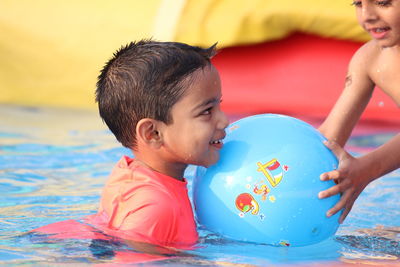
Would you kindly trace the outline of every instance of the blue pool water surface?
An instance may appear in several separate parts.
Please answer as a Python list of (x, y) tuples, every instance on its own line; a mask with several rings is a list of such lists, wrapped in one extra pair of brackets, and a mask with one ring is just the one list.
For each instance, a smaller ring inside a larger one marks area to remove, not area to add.
[[(10, 266), (49, 266), (64, 264), (110, 266), (127, 266), (129, 262), (115, 262), (115, 251), (134, 251), (121, 242), (101, 242), (97, 240), (79, 239), (57, 239), (27, 232), (36, 228), (55, 222), (71, 219), (79, 220), (87, 215), (96, 213), (102, 187), (116, 161), (123, 155), (131, 155), (130, 151), (120, 146), (95, 112), (44, 108), (31, 108), (11, 106), (0, 106), (0, 252), (0, 264)], [(141, 265), (156, 266), (247, 266), (311, 265), (357, 263), (383, 265), (399, 263), (400, 255), (400, 171), (397, 170), (370, 184), (357, 200), (351, 212), (334, 237), (314, 245), (302, 247), (279, 247), (228, 240), (199, 227), (200, 240), (197, 248), (191, 252), (193, 257), (172, 257), (148, 262)], [(348, 147), (351, 153), (356, 154), (364, 153), (380, 145), (397, 133), (399, 129), (395, 127), (384, 128), (376, 127), (372, 133), (356, 134), (352, 136)], [(189, 194), (191, 194), (191, 184), (195, 169), (191, 165), (186, 174), (189, 184)]]

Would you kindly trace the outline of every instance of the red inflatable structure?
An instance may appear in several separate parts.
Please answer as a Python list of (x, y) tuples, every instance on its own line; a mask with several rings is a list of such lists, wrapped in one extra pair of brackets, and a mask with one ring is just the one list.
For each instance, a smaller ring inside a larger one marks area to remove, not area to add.
[[(327, 116), (343, 89), (348, 64), (353, 54), (363, 43), (325, 38), (302, 34), (295, 34), (285, 39), (248, 46), (224, 48), (213, 60), (220, 72), (223, 90), (223, 108), (228, 114), (277, 113), (305, 117), (323, 118)], [(363, 120), (375, 121), (377, 120), (400, 124), (400, 111), (394, 102), (380, 90), (376, 90), (367, 108), (362, 117)]]

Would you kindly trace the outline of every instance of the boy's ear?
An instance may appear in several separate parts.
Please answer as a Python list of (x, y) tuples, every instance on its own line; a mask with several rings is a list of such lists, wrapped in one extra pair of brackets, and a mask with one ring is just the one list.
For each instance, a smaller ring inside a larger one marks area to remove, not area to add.
[(140, 142), (144, 143), (148, 145), (155, 146), (157, 149), (162, 143), (162, 137), (158, 128), (160, 122), (156, 120), (148, 118), (145, 118), (140, 120), (137, 124), (136, 129), (136, 137), (138, 142)]

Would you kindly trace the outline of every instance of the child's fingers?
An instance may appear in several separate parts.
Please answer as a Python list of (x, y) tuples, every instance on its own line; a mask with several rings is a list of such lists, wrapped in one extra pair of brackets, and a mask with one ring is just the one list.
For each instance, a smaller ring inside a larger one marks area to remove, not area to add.
[(347, 153), (342, 147), (335, 142), (333, 141), (328, 140), (323, 142), (325, 146), (329, 148), (334, 154), (339, 160), (342, 157), (343, 153)]
[(335, 186), (329, 188), (329, 189), (322, 191), (321, 190), (318, 194), (318, 197), (322, 199), (322, 198), (326, 198), (337, 194), (341, 193), (340, 187), (339, 185), (335, 185)]
[(342, 209), (345, 205), (346, 201), (342, 198), (335, 204), (335, 206), (328, 210), (326, 214), (327, 217), (330, 217), (334, 215)]
[(340, 178), (340, 171), (336, 170), (334, 170), (329, 172), (323, 173), (319, 176), (321, 177), (319, 178), (323, 181), (333, 180), (331, 179), (335, 180)]
[(329, 217), (332, 216), (344, 208), (345, 208), (344, 212), (343, 213), (339, 219), (340, 224), (341, 223), (350, 211), (352, 204), (350, 204), (350, 209), (346, 206), (349, 206), (348, 202), (351, 197), (352, 193), (348, 191), (342, 195), (340, 199), (334, 206), (334, 207), (329, 210), (328, 211), (326, 215)]
[(348, 191), (350, 192), (346, 192), (346, 195), (341, 197), (345, 200), (345, 205), (344, 210), (342, 214), (339, 219), (339, 223), (342, 223), (345, 219), (351, 210), (358, 195), (353, 193), (355, 192), (353, 191)]
[(352, 191), (348, 191), (344, 193), (340, 199), (335, 205), (334, 207), (329, 210), (328, 211), (326, 214), (327, 217), (331, 217), (332, 216), (338, 212), (343, 209), (343, 213), (341, 215), (339, 219), (339, 223), (343, 223), (343, 222), (349, 213), (354, 203), (354, 200)]
[(343, 223), (343, 222), (349, 213), (351, 209), (352, 208), (345, 208), (343, 212), (339, 219), (339, 222), (340, 224)]

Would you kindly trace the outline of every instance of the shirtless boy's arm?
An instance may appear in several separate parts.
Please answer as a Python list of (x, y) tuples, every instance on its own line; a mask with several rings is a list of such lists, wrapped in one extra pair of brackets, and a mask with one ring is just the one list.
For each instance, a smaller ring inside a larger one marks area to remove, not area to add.
[(341, 95), (329, 115), (319, 128), (319, 130), (328, 140), (336, 142), (339, 145), (343, 147), (350, 136), (353, 129), (361, 116), (371, 97), (375, 86), (373, 82), (369, 77), (368, 72), (368, 66), (367, 62), (370, 62), (372, 55), (368, 52), (369, 48), (367, 43), (357, 51), (350, 62), (348, 72), (345, 83), (345, 87)]
[(400, 167), (400, 135), (396, 136), (391, 140), (377, 149), (369, 153), (357, 158), (353, 157), (342, 148), (347, 141), (354, 127), (368, 103), (373, 91), (375, 85), (369, 77), (369, 70), (373, 65), (375, 53), (371, 51), (371, 43), (366, 43), (354, 56), (350, 64), (347, 78), (345, 88), (339, 99), (331, 112), (319, 129), (328, 139), (327, 145), (337, 157), (339, 161), (338, 169), (321, 175), (321, 180), (334, 180), (338, 184), (318, 194), (320, 198), (325, 198), (340, 193), (342, 194), (340, 201), (326, 213), (329, 217), (344, 208), (343, 213), (340, 218), (340, 223), (344, 220), (350, 211), (355, 201), (364, 188), (372, 181), (385, 174)]

